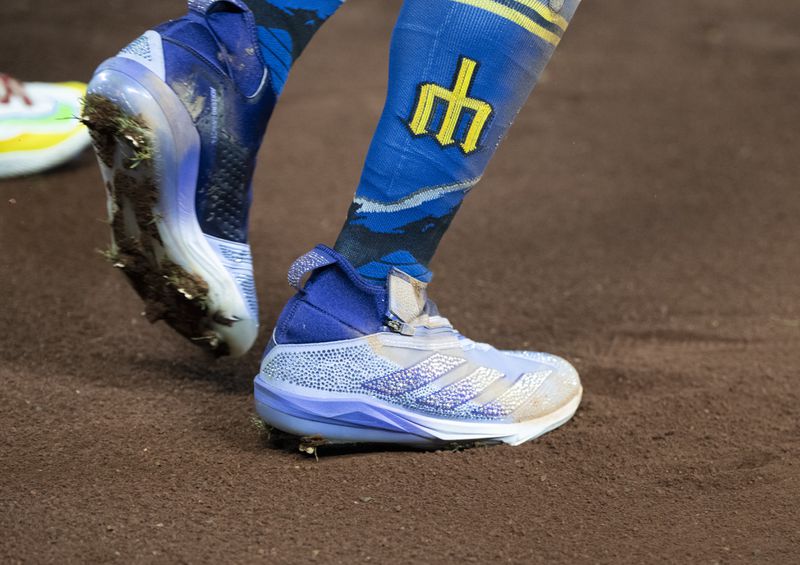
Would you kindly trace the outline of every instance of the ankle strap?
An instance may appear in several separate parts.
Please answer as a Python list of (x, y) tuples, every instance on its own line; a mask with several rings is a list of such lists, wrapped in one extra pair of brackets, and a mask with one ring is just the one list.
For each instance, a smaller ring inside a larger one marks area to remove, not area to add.
[(336, 258), (326, 253), (324, 249), (316, 247), (294, 261), (288, 272), (287, 278), (290, 285), (300, 291), (302, 281), (305, 276), (313, 271), (322, 267), (330, 265), (337, 262)]

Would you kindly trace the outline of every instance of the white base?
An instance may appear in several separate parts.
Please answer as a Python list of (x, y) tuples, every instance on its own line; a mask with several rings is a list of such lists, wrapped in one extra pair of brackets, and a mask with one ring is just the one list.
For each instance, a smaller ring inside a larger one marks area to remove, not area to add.
[[(269, 387), (260, 377), (256, 377), (255, 395), (257, 412), (266, 423), (285, 432), (302, 437), (319, 436), (330, 444), (391, 443), (430, 448), (450, 443), (468, 443), (472, 442), (501, 443), (516, 446), (540, 436), (561, 426), (572, 418), (580, 404), (582, 397), (582, 388), (565, 404), (548, 414), (534, 419), (516, 423), (463, 421), (439, 418), (410, 411), (370, 397), (337, 393), (309, 392), (307, 396), (294, 394), (282, 389)], [(350, 418), (355, 414), (363, 415), (365, 420), (382, 421), (383, 427), (361, 425), (336, 421), (336, 414), (346, 415)], [(289, 410), (296, 412), (300, 406), (308, 410), (305, 417), (288, 414)], [(281, 410), (280, 405), (285, 403), (287, 411)]]
[(76, 133), (60, 143), (52, 147), (44, 149), (12, 152), (0, 154), (0, 178), (8, 178), (39, 173), (59, 166), (73, 159), (89, 146), (91, 140), (86, 128), (81, 128)]

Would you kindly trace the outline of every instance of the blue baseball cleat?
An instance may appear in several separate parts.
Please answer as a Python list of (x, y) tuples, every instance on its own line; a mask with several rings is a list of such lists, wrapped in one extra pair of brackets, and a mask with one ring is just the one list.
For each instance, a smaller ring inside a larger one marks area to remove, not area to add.
[[(562, 425), (572, 417), (581, 401), (582, 389), (577, 372), (567, 361), (546, 353), (500, 351), (488, 345), (472, 341), (458, 333), (426, 297), (426, 284), (394, 268), (385, 286), (370, 285), (345, 258), (327, 247), (319, 246), (296, 261), (289, 273), (289, 280), (299, 291), (284, 309), (264, 357), (259, 375), (255, 379), (256, 410), (266, 423), (291, 434), (331, 443), (393, 443), (433, 448), (447, 444), (502, 443), (518, 445)], [(308, 283), (301, 289), (301, 279), (310, 272)]]
[(241, 0), (191, 0), (187, 16), (161, 25), (145, 33), (97, 69), (88, 89), (83, 120), (90, 129), (107, 191), (112, 240), (109, 259), (124, 272), (145, 303), (149, 320), (164, 320), (181, 334), (218, 355), (241, 355), (251, 347), (258, 332), (258, 311), (250, 251), (247, 238), (252, 176), (264, 131), (277, 97), (257, 43), (257, 34), (252, 14)]

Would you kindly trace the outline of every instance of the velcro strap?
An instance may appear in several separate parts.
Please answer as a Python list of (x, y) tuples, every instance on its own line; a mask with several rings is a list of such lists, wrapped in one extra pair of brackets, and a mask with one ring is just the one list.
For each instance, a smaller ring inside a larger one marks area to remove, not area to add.
[(395, 268), (391, 272), (388, 279), (389, 303), (389, 317), (406, 324), (412, 324), (420, 318), (424, 313), (427, 300), (426, 284), (419, 280)]
[(317, 248), (312, 250), (295, 260), (288, 272), (287, 278), (290, 285), (300, 291), (302, 281), (305, 275), (319, 268), (332, 264), (336, 262), (334, 258), (322, 253)]

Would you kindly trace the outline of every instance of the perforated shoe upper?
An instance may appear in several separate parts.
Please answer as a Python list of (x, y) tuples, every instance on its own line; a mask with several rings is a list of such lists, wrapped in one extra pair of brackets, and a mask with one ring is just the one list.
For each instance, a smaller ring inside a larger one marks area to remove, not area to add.
[(133, 53), (147, 53), (151, 41), (156, 40), (162, 42), (155, 66), (163, 65), (163, 79), (178, 96), (188, 111), (200, 135), (201, 144), (200, 163), (196, 188), (196, 214), (202, 230), (208, 235), (241, 244), (247, 241), (249, 208), (252, 200), (252, 178), (265, 129), (276, 100), (269, 73), (261, 57), (253, 17), (243, 2), (225, 0), (221, 1), (190, 2), (190, 11), (186, 16), (160, 25), (124, 49), (120, 56), (129, 56)]
[(581, 389), (578, 374), (568, 362), (553, 355), (531, 352), (505, 352), (464, 337), (440, 316), (426, 294), (426, 284), (398, 270), (392, 271), (385, 287), (365, 283), (343, 256), (323, 246), (319, 246), (296, 262), (290, 272), (290, 282), (299, 287), (304, 275), (311, 273), (311, 277), (284, 309), (262, 365), (261, 379), (283, 386), (335, 394), (366, 395), (403, 408), (436, 417), (474, 421), (521, 422), (550, 413), (574, 399)]

